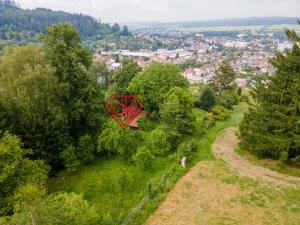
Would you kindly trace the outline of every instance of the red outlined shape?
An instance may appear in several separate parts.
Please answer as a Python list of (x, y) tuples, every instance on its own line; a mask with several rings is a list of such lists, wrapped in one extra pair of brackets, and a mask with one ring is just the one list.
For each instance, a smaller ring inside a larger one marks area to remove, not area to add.
[(124, 128), (128, 127), (133, 120), (142, 112), (143, 106), (141, 102), (135, 95), (129, 94), (113, 94), (110, 98), (105, 105), (105, 107), (111, 114), (114, 119)]

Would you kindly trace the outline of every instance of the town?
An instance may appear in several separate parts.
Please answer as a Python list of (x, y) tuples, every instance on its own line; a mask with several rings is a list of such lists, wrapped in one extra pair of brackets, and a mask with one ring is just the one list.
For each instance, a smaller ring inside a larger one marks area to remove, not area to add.
[(172, 49), (168, 48), (163, 48), (156, 50), (142, 49), (134, 51), (124, 49), (120, 49), (109, 51), (102, 51), (94, 55), (94, 61), (104, 61), (110, 70), (116, 70), (122, 67), (121, 59), (126, 58), (136, 61), (140, 67), (144, 68), (152, 62), (156, 62), (179, 65), (183, 70), (182, 75), (188, 79), (191, 84), (206, 83), (210, 82), (213, 78), (220, 62), (224, 60), (229, 60), (231, 65), (237, 73), (236, 83), (241, 87), (246, 87), (251, 85), (251, 76), (258, 74), (270, 74), (274, 73), (274, 68), (270, 65), (269, 60), (274, 56), (276, 51), (282, 51), (287, 48), (288, 50), (292, 46), (290, 42), (275, 35), (271, 32), (251, 32), (247, 31), (233, 32), (224, 32), (225, 35), (220, 34), (214, 35), (203, 32), (196, 32), (192, 34), (183, 35), (181, 31), (155, 30), (156, 31), (140, 32), (135, 35), (139, 38), (154, 42), (159, 42), (166, 46), (172, 46)]

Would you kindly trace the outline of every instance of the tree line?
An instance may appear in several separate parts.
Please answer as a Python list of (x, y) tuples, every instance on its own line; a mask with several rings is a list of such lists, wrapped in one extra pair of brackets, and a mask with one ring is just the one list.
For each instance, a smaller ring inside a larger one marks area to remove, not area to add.
[(28, 32), (39, 33), (44, 33), (46, 28), (51, 25), (61, 22), (68, 22), (72, 24), (79, 31), (82, 38), (92, 37), (99, 35), (104, 36), (109, 34), (124, 35), (131, 35), (126, 25), (121, 29), (119, 25), (114, 23), (113, 27), (106, 23), (102, 23), (90, 16), (82, 14), (75, 14), (68, 13), (61, 11), (55, 11), (48, 9), (42, 8), (38, 8), (31, 10), (25, 10), (20, 8), (14, 1), (6, 0), (0, 0), (0, 39), (10, 39), (12, 34), (15, 39), (20, 39), (24, 33), (28, 36)]

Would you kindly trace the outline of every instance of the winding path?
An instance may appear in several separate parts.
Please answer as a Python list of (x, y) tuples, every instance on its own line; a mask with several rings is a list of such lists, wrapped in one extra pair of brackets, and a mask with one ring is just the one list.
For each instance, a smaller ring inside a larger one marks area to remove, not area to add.
[[(144, 225), (215, 225), (219, 224), (246, 225), (264, 225), (268, 224), (279, 225), (298, 225), (300, 220), (300, 204), (296, 197), (293, 201), (288, 195), (294, 191), (299, 194), (297, 190), (300, 186), (300, 178), (290, 176), (259, 166), (237, 154), (234, 150), (238, 143), (238, 139), (235, 133), (236, 129), (230, 128), (216, 138), (212, 146), (212, 150), (218, 160), (214, 161), (201, 161), (194, 166), (186, 175), (179, 180), (156, 211), (149, 218)], [(242, 179), (246, 177), (251, 179)]]
[(274, 171), (267, 168), (256, 165), (248, 160), (237, 154), (234, 150), (238, 144), (238, 139), (235, 133), (236, 129), (234, 128), (227, 128), (223, 134), (218, 136), (212, 146), (212, 150), (218, 159), (225, 161), (232, 169), (236, 171), (239, 175), (244, 176), (251, 178), (255, 180), (259, 180), (273, 183), (273, 184), (281, 186), (300, 187), (300, 178), (291, 176)]

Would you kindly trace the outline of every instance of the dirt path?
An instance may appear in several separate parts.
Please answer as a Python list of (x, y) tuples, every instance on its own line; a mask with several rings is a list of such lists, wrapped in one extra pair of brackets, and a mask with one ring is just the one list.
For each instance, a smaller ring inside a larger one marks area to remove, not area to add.
[(236, 171), (239, 175), (244, 176), (251, 178), (255, 180), (260, 180), (273, 183), (273, 184), (281, 186), (285, 186), (300, 187), (300, 178), (287, 175), (271, 170), (267, 168), (256, 165), (241, 156), (237, 154), (234, 150), (238, 144), (238, 139), (235, 133), (236, 130), (233, 128), (228, 128), (223, 135), (218, 136), (212, 146), (212, 150), (216, 156), (218, 158), (226, 162), (232, 169)]
[(182, 178), (178, 181), (174, 188), (170, 191), (165, 200), (148, 220), (145, 224), (148, 225), (219, 225), (223, 224), (238, 225), (299, 225), (300, 217), (300, 188), (294, 188), (300, 185), (300, 179), (278, 173), (255, 165), (235, 153), (234, 149), (238, 143), (234, 129), (227, 129), (223, 135), (218, 136), (212, 147), (214, 153), (219, 160), (213, 161), (202, 161), (198, 163)]

